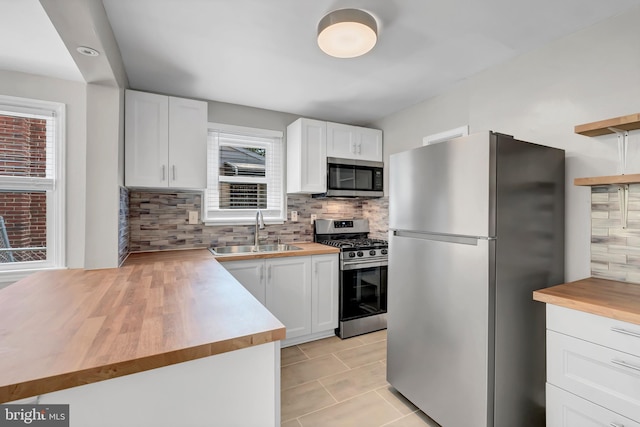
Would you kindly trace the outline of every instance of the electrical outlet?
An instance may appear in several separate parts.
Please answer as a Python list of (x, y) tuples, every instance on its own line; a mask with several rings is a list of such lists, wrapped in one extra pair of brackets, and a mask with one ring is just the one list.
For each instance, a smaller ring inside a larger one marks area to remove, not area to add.
[(311, 224), (314, 224), (315, 220), (317, 219), (317, 215), (315, 214), (311, 214)]
[(188, 224), (193, 225), (198, 224), (198, 211), (188, 211)]
[(298, 221), (298, 212), (296, 211), (291, 211), (291, 221), (296, 222)]

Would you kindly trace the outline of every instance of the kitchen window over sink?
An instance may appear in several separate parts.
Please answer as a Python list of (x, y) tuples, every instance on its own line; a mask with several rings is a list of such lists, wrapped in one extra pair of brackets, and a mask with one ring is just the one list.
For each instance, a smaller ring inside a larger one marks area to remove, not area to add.
[(65, 104), (4, 96), (0, 97), (0, 282), (16, 280), (31, 270), (64, 267), (64, 181), (63, 177)]
[(204, 222), (211, 225), (220, 224), (251, 224), (255, 221), (256, 211), (261, 209), (266, 223), (283, 223), (285, 218), (285, 198), (284, 193), (282, 132), (221, 124), (210, 123), (208, 137), (208, 185), (205, 194), (205, 204)]

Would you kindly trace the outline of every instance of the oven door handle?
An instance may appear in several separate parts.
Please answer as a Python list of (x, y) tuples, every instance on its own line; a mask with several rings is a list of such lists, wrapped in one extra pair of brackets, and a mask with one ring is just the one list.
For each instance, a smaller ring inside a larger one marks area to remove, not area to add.
[(360, 269), (369, 268), (388, 266), (388, 260), (378, 260), (376, 261), (367, 261), (347, 262), (349, 263), (343, 261), (341, 264), (341, 270), (344, 271), (356, 270)]

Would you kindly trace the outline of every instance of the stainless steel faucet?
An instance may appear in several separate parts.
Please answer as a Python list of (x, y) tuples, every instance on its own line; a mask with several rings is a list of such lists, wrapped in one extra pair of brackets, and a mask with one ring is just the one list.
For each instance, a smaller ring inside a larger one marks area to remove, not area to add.
[(259, 231), (260, 229), (264, 229), (265, 227), (263, 216), (261, 210), (258, 210), (256, 214), (255, 228), (254, 239), (254, 246), (258, 246), (259, 244)]

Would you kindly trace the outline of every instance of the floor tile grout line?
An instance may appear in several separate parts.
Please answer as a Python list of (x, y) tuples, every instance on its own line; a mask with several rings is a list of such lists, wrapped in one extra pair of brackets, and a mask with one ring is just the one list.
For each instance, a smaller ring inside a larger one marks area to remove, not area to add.
[[(382, 362), (382, 360), (371, 362), (363, 365), (359, 365), (355, 367), (350, 367), (332, 352), (320, 357), (324, 357), (330, 355), (332, 356), (345, 366), (347, 369), (344, 371), (340, 371), (334, 372), (328, 375), (323, 376), (301, 383), (289, 387), (283, 388), (281, 384), (281, 391), (282, 391), (308, 384), (314, 381), (318, 381), (340, 373), (344, 373), (367, 366)], [(295, 364), (301, 363), (307, 361), (298, 362), (285, 366), (291, 366)], [(312, 358), (308, 360), (313, 360)]]
[(330, 353), (331, 355), (347, 368), (347, 370), (352, 370), (353, 368), (347, 365), (343, 360), (338, 357), (336, 353)]
[[(301, 415), (297, 418), (299, 421), (299, 419), (310, 415), (320, 411), (325, 410), (332, 407), (346, 403), (354, 399), (365, 395), (369, 393), (375, 392), (374, 390), (370, 390), (353, 396), (349, 398), (344, 400), (325, 407), (323, 408), (317, 409), (303, 415)], [(383, 400), (384, 402), (388, 404), (388, 402), (384, 399)], [(391, 407), (392, 405), (389, 404)], [(300, 422), (302, 425), (301, 421), (298, 422)]]
[(387, 399), (381, 394), (377, 391), (379, 390), (387, 387), (380, 387), (376, 389), (373, 391), (377, 394), (395, 410), (399, 413), (401, 417), (407, 415), (409, 414), (404, 414), (397, 408)]
[[(329, 352), (319, 355), (312, 357), (299, 346), (298, 346), (301, 352), (310, 359), (314, 359), (315, 358), (324, 356), (328, 354), (334, 354), (337, 352)], [(350, 347), (343, 349), (337, 350), (340, 351), (344, 351), (362, 347), (369, 344), (363, 342), (359, 340), (360, 344), (352, 347)], [(380, 341), (375, 341), (378, 342)]]

